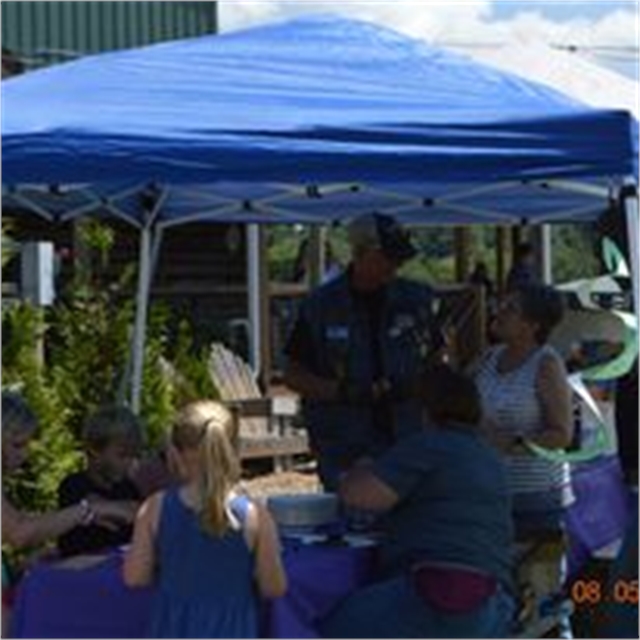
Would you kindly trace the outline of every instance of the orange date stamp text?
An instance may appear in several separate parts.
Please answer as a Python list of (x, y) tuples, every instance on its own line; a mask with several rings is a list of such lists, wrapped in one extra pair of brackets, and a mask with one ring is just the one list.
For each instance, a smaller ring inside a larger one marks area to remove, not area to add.
[(611, 584), (595, 579), (578, 579), (571, 585), (570, 596), (575, 605), (582, 606), (587, 605), (596, 605), (607, 602), (619, 604), (623, 604), (638, 605), (639, 597), (638, 580), (629, 580), (621, 579), (617, 580)]

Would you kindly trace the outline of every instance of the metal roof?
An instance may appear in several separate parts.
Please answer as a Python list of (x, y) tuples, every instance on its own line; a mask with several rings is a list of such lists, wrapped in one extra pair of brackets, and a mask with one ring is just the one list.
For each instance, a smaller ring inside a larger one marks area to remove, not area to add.
[(11, 0), (1, 2), (2, 18), (2, 45), (22, 59), (27, 67), (40, 66), (87, 54), (116, 49), (135, 47), (162, 41), (196, 36), (217, 31), (216, 2), (137, 2), (124, 1), (108, 2), (38, 1), (22, 2)]

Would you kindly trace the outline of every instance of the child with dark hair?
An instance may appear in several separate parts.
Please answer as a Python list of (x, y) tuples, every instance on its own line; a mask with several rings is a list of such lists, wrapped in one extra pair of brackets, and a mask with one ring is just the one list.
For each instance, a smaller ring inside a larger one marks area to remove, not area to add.
[[(21, 509), (5, 496), (3, 486), (2, 503), (2, 544), (15, 549), (22, 549), (36, 546), (76, 528), (88, 527), (95, 519), (108, 519), (114, 523), (120, 520), (121, 515), (118, 509), (114, 509), (112, 504), (102, 500), (89, 500), (81, 498), (75, 501), (70, 501), (63, 509), (42, 513), (27, 512)], [(2, 463), (3, 477), (5, 481), (21, 467), (28, 457), (28, 445), (37, 434), (38, 422), (36, 415), (18, 392), (4, 390), (2, 394)], [(2, 565), (2, 636), (7, 638), (13, 591), (12, 572), (8, 566), (3, 552)]]
[(112, 502), (114, 508), (118, 508), (122, 515), (122, 521), (118, 525), (97, 521), (87, 526), (77, 527), (58, 538), (58, 547), (61, 555), (66, 556), (98, 552), (128, 543), (132, 534), (132, 525), (140, 500), (139, 492), (129, 476), (134, 460), (138, 453), (141, 441), (141, 430), (138, 418), (126, 407), (109, 406), (101, 409), (88, 419), (83, 431), (83, 440), (87, 458), (87, 468), (64, 479), (58, 490), (59, 504), (61, 508), (87, 498), (96, 497)]

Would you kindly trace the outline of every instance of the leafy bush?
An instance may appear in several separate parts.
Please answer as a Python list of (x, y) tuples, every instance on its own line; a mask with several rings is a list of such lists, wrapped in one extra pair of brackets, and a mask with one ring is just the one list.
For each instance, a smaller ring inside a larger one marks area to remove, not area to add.
[(210, 375), (208, 363), (209, 351), (208, 347), (195, 351), (194, 340), (189, 323), (184, 319), (179, 322), (178, 335), (173, 360), (174, 367), (181, 374), (181, 378), (174, 386), (174, 400), (176, 405), (180, 406), (188, 402), (202, 398), (218, 399), (219, 395)]
[(597, 277), (601, 272), (598, 255), (594, 248), (594, 231), (590, 226), (574, 224), (558, 225), (553, 228), (552, 240), (553, 270), (554, 281), (562, 283), (583, 278)]
[(11, 229), (11, 224), (3, 220), (1, 230), (1, 266), (3, 267), (15, 256), (16, 250), (15, 244), (8, 233)]
[(49, 508), (55, 505), (58, 485), (65, 476), (81, 467), (82, 455), (68, 426), (70, 413), (60, 389), (42, 364), (38, 346), (43, 338), (46, 328), (43, 311), (25, 303), (18, 303), (6, 309), (3, 314), (3, 333), (10, 333), (10, 339), (2, 342), (3, 386), (17, 386), (38, 417), (40, 426), (38, 437), (32, 442), (28, 462), (13, 483), (8, 482), (10, 491), (21, 505), (36, 510)]
[[(102, 404), (125, 401), (129, 389), (131, 337), (135, 311), (133, 301), (133, 268), (126, 269), (115, 281), (108, 275), (109, 251), (114, 237), (97, 222), (84, 227), (86, 242), (90, 250), (89, 259), (54, 307), (46, 311), (25, 303), (18, 303), (3, 309), (3, 386), (18, 386), (38, 417), (42, 428), (32, 446), (28, 462), (18, 477), (9, 483), (11, 495), (23, 509), (41, 510), (55, 508), (57, 488), (63, 477), (83, 466), (83, 455), (78, 437), (86, 418)], [(148, 447), (156, 446), (166, 431), (176, 407), (184, 401), (198, 397), (218, 397), (208, 374), (206, 353), (196, 353), (188, 321), (181, 321), (175, 347), (169, 344), (170, 313), (165, 305), (153, 304), (149, 311), (141, 403), (141, 416), (145, 425)], [(161, 364), (172, 350), (175, 363), (171, 366), (179, 372), (180, 385), (168, 375)]]

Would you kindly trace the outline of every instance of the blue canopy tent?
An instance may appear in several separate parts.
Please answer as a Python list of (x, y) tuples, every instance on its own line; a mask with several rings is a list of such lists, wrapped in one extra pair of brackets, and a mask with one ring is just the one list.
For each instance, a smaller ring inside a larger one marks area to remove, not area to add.
[(248, 222), (327, 222), (375, 209), (392, 213), (408, 223), (444, 224), (542, 222), (596, 219), (610, 200), (625, 194), (634, 203), (637, 172), (636, 129), (629, 112), (593, 109), (548, 88), (373, 25), (329, 16), (302, 19), (231, 33), (93, 56), (3, 81), (2, 138), (3, 201), (57, 220), (91, 213), (117, 215), (142, 230), (138, 309), (134, 343), (133, 406), (138, 406), (147, 294), (149, 290), (152, 236), (167, 226), (198, 220)]

